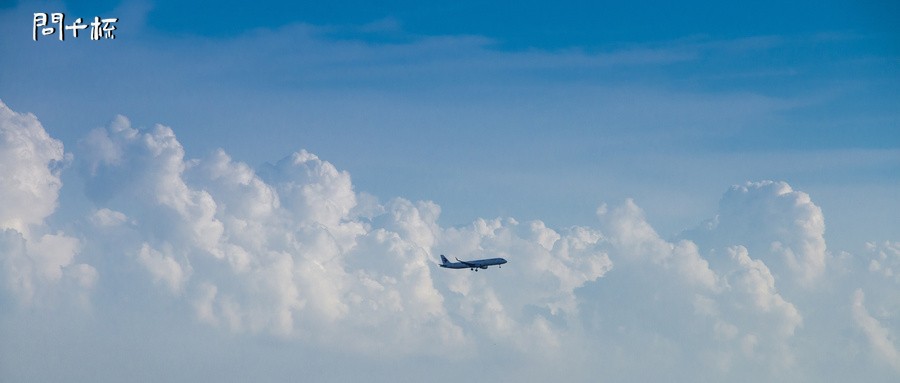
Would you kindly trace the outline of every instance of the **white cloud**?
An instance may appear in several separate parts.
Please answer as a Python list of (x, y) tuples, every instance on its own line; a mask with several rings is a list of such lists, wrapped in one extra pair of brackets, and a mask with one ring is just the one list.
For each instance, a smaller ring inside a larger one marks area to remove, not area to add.
[(731, 287), (729, 293), (724, 295), (720, 301), (720, 307), (728, 313), (727, 321), (736, 325), (742, 335), (740, 346), (741, 351), (751, 360), (762, 360), (777, 373), (793, 365), (795, 356), (789, 345), (797, 329), (802, 326), (803, 320), (802, 316), (796, 307), (781, 296), (776, 289), (775, 279), (763, 261), (751, 258), (744, 247), (729, 248), (729, 256), (739, 266), (737, 270), (729, 274), (728, 282)]
[(184, 267), (175, 260), (171, 255), (165, 254), (152, 248), (144, 242), (137, 256), (139, 263), (146, 268), (151, 275), (155, 282), (161, 283), (170, 290), (171, 293), (176, 294), (181, 293), (183, 287), (190, 275), (190, 267)]
[(900, 373), (900, 353), (894, 344), (894, 336), (890, 330), (886, 328), (875, 318), (871, 316), (865, 306), (865, 295), (861, 289), (857, 289), (854, 293), (852, 299), (852, 314), (854, 322), (864, 333), (869, 342), (876, 357), (887, 363)]
[(0, 176), (0, 202), (0, 227), (13, 229), (27, 235), (30, 225), (38, 225), (56, 209), (58, 193), (62, 185), (59, 175), (60, 166), (66, 159), (61, 142), (49, 136), (34, 115), (16, 113), (0, 101)]
[(647, 262), (669, 269), (674, 269), (674, 273), (687, 281), (711, 291), (719, 289), (719, 281), (714, 271), (710, 269), (708, 262), (699, 255), (697, 246), (689, 241), (680, 241), (676, 243), (670, 243), (662, 239), (645, 219), (642, 210), (629, 198), (623, 206), (614, 209), (610, 212), (600, 211), (602, 226), (610, 237), (609, 242), (620, 251), (621, 256), (631, 261)]
[(628, 344), (630, 352), (640, 352), (663, 342), (669, 350), (668, 354), (652, 356), (643, 361), (631, 361), (624, 376), (641, 376), (653, 378), (644, 371), (653, 368), (651, 364), (670, 363), (702, 369), (718, 380), (749, 374), (758, 378), (783, 376), (794, 367), (797, 354), (792, 347), (797, 331), (803, 325), (803, 318), (798, 308), (779, 293), (775, 278), (762, 259), (753, 259), (744, 247), (726, 248), (728, 258), (707, 262), (694, 242), (682, 239), (674, 243), (661, 239), (632, 200), (626, 200), (623, 205), (599, 210), (603, 232), (607, 239), (607, 251), (615, 266), (597, 286), (600, 290), (592, 314), (600, 324), (598, 341), (613, 339), (618, 346)]
[(880, 275), (888, 280), (892, 280), (896, 282), (900, 282), (900, 243), (887, 241), (879, 243), (870, 242), (866, 243), (866, 248), (869, 253), (870, 259), (868, 267), (870, 272)]
[(684, 237), (695, 240), (705, 247), (723, 249), (732, 246), (740, 245), (759, 255), (773, 270), (775, 274), (792, 283), (811, 288), (818, 281), (825, 270), (828, 257), (824, 236), (825, 222), (821, 209), (812, 202), (808, 194), (793, 190), (786, 182), (762, 181), (733, 186), (721, 199), (717, 216), (698, 229), (684, 233)]
[(120, 212), (106, 208), (102, 208), (94, 212), (94, 214), (90, 216), (89, 220), (95, 225), (103, 227), (110, 227), (124, 224), (128, 221), (128, 217), (124, 214)]
[(277, 164), (268, 166), (262, 170), (263, 178), (271, 184), (275, 185), (285, 207), (292, 212), (305, 223), (312, 222), (325, 225), (329, 228), (333, 228), (339, 225), (341, 218), (345, 217), (356, 204), (356, 197), (352, 187), (349, 174), (344, 171), (339, 171), (331, 164), (304, 150), (303, 150), (281, 160)]
[(784, 325), (780, 327), (779, 332), (784, 335), (793, 335), (795, 329), (802, 323), (802, 319), (794, 306), (783, 299), (776, 291), (774, 278), (764, 263), (760, 260), (754, 260), (750, 258), (745, 247), (729, 248), (730, 257), (741, 267), (742, 272), (732, 279), (732, 283), (736, 290), (748, 294), (757, 309), (765, 313), (776, 313), (784, 318)]
[[(12, 210), (3, 212), (9, 225), (0, 237), (4, 286), (26, 302), (48, 294), (48, 286), (75, 286), (86, 302), (83, 292), (99, 286), (97, 310), (108, 310), (133, 299), (150, 312), (165, 306), (179, 326), (205, 326), (214, 334), (232, 333), (250, 339), (273, 337), (280, 343), (326, 349), (370, 360), (421, 358), (431, 361), (453, 353), (451, 364), (465, 366), (475, 360), (505, 361), (511, 366), (528, 362), (536, 370), (574, 363), (587, 372), (612, 374), (611, 378), (697, 378), (696, 371), (710, 380), (785, 380), (797, 377), (815, 380), (815, 368), (830, 361), (816, 360), (815, 345), (854, 343), (828, 334), (855, 326), (862, 329), (875, 353), (895, 367), (897, 353), (892, 339), (890, 295), (877, 287), (875, 316), (863, 307), (861, 290), (850, 313), (820, 300), (823, 277), (860, 272), (883, 276), (878, 283), (893, 283), (898, 258), (895, 243), (871, 244), (864, 267), (827, 268), (822, 211), (804, 194), (781, 182), (752, 183), (727, 191), (713, 224), (670, 241), (661, 237), (634, 200), (597, 209), (598, 227), (576, 226), (555, 230), (539, 220), (521, 222), (511, 218), (477, 219), (467, 226), (445, 227), (438, 223), (442, 209), (436, 202), (394, 198), (383, 203), (373, 196), (356, 191), (349, 173), (304, 150), (256, 170), (219, 149), (202, 158), (190, 159), (171, 128), (135, 129), (125, 117), (118, 117), (107, 128), (94, 130), (82, 141), (76, 157), (90, 202), (72, 235), (53, 230), (44, 223), (57, 201), (59, 175), (50, 171), (42, 184), (53, 192), (36, 200), (52, 208), (32, 216)], [(443, 270), (436, 265), (439, 254), (465, 259), (502, 256), (510, 262), (498, 271)], [(609, 373), (583, 355), (597, 356), (621, 368)], [(91, 265), (75, 262), (81, 252), (90, 256)], [(49, 162), (37, 162), (34, 169), (50, 169)], [(841, 291), (838, 279), (826, 287)], [(18, 183), (6, 185), (7, 190), (22, 190)], [(98, 322), (109, 312), (97, 311)]]
[[(385, 228), (376, 229), (354, 214), (357, 197), (347, 173), (303, 150), (263, 169), (263, 178), (244, 163), (234, 162), (222, 149), (203, 159), (185, 160), (183, 149), (170, 129), (160, 126), (144, 131), (131, 128), (127, 120), (119, 117), (108, 129), (96, 131), (82, 144), (85, 151), (122, 153), (110, 162), (111, 156), (85, 156), (89, 191), (102, 189), (115, 191), (109, 196), (91, 194), (101, 207), (91, 218), (97, 222), (121, 222), (130, 217), (131, 243), (123, 243), (154, 280), (190, 302), (199, 321), (239, 332), (267, 332), (287, 338), (303, 338), (325, 343), (343, 339), (347, 347), (376, 352), (390, 339), (408, 338), (419, 347), (425, 346), (415, 335), (432, 325), (440, 338), (452, 343), (460, 340), (460, 330), (446, 321), (442, 300), (431, 282), (427, 251), (422, 248), (435, 240), (426, 225), (436, 229), (437, 205), (424, 203), (415, 205), (400, 199), (377, 209), (386, 213)], [(370, 330), (390, 323), (398, 325), (393, 337)]]
[[(559, 345), (560, 323), (575, 320), (579, 308), (574, 290), (601, 277), (613, 266), (600, 246), (604, 237), (595, 229), (576, 227), (560, 234), (538, 221), (522, 224), (512, 219), (479, 220), (467, 228), (443, 228), (436, 222), (442, 209), (432, 201), (412, 202), (398, 197), (385, 204), (354, 191), (349, 174), (303, 150), (256, 171), (219, 150), (203, 159), (185, 159), (183, 149), (170, 128), (158, 126), (148, 130), (133, 129), (125, 117), (119, 117), (106, 129), (96, 130), (82, 143), (84, 175), (88, 176), (87, 190), (99, 207), (89, 218), (99, 227), (116, 227), (131, 234), (93, 240), (101, 242), (128, 240), (118, 245), (134, 256), (153, 282), (189, 302), (197, 321), (239, 332), (268, 332), (283, 337), (338, 344), (367, 353), (384, 352), (386, 347), (396, 353), (433, 350), (439, 345), (452, 348), (470, 347), (474, 336), (489, 336), (525, 352), (535, 346)], [(512, 276), (504, 286), (493, 286), (469, 273), (445, 273), (435, 276), (436, 248), (458, 257), (505, 256), (521, 266), (508, 270)], [(547, 311), (544, 315), (522, 314), (532, 308)], [(440, 342), (423, 341), (423, 334), (430, 334)], [(521, 338), (521, 334), (533, 331), (542, 336)], [(450, 312), (470, 313), (461, 317)]]
[(64, 234), (45, 234), (38, 238), (28, 238), (13, 229), (5, 229), (0, 241), (0, 270), (4, 274), (5, 284), (19, 302), (25, 305), (48, 306), (60, 304), (59, 299), (73, 299), (86, 304), (85, 292), (94, 286), (99, 276), (97, 270), (90, 265), (74, 262), (80, 248), (80, 241)]
[(63, 163), (68, 161), (61, 142), (49, 136), (35, 116), (16, 113), (0, 101), (0, 202), (0, 250), (0, 270), (7, 288), (18, 301), (26, 305), (39, 304), (53, 296), (65, 292), (60, 286), (63, 281), (71, 283), (73, 297), (82, 300), (81, 292), (93, 286), (98, 276), (94, 268), (85, 264), (75, 263), (74, 259), (80, 248), (80, 241), (61, 232), (51, 233), (44, 220), (56, 210), (59, 192), (62, 185), (59, 174)]
[[(669, 242), (659, 237), (632, 199), (613, 209), (599, 209), (601, 228), (573, 227), (557, 233), (540, 221), (521, 223), (513, 219), (479, 219), (467, 227), (445, 228), (437, 224), (441, 209), (433, 202), (412, 202), (398, 197), (384, 204), (355, 192), (349, 174), (303, 150), (257, 172), (231, 158), (221, 149), (204, 159), (188, 160), (170, 129), (159, 127), (146, 131), (131, 129), (121, 117), (106, 133), (91, 133), (119, 144), (104, 149), (122, 154), (115, 162), (96, 160), (88, 164), (94, 182), (103, 183), (108, 172), (133, 174), (129, 182), (116, 185), (123, 195), (112, 199), (106, 215), (180, 228), (174, 231), (147, 227), (137, 256), (152, 278), (174, 293), (185, 291), (197, 321), (239, 332), (263, 332), (356, 350), (365, 354), (422, 352), (433, 353), (439, 348), (470, 349), (483, 337), (524, 355), (562, 352), (561, 345), (579, 337), (582, 300), (576, 291), (612, 272), (641, 285), (637, 294), (620, 285), (624, 299), (654, 312), (655, 320), (668, 321), (670, 330), (634, 329), (670, 339), (675, 349), (682, 330), (710, 332), (715, 343), (703, 351), (729, 350), (720, 361), (728, 365), (746, 362), (770, 366), (770, 372), (791, 364), (792, 356), (788, 344), (803, 320), (797, 309), (777, 292), (774, 277), (762, 260), (751, 260), (745, 247), (731, 249), (733, 262), (714, 270), (692, 241)], [(449, 272), (436, 268), (437, 251), (457, 258), (507, 257), (511, 264), (489, 280), (471, 272)], [(683, 312), (674, 314), (652, 309), (661, 298)], [(752, 214), (757, 204), (737, 205), (731, 215)], [(185, 249), (176, 257), (153, 249)], [(660, 284), (668, 291), (654, 291), (653, 285)], [(199, 235), (210, 226), (212, 235)]]

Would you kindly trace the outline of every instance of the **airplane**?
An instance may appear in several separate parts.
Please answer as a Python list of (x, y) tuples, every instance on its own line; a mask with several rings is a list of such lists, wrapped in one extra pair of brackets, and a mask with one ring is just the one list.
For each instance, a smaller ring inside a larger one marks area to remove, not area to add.
[(502, 264), (508, 263), (504, 258), (496, 258), (466, 261), (462, 261), (456, 258), (456, 262), (449, 262), (445, 256), (441, 255), (442, 262), (439, 267), (457, 269), (470, 268), (470, 270), (478, 271), (478, 269), (486, 269), (490, 266), (496, 265), (502, 268)]

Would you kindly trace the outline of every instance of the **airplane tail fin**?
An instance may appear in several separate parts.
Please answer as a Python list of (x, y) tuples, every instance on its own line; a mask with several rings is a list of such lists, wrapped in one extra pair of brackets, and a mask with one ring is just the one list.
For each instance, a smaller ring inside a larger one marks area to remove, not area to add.
[(445, 256), (443, 255), (439, 256), (441, 257), (442, 264), (446, 264), (449, 263), (449, 262)]

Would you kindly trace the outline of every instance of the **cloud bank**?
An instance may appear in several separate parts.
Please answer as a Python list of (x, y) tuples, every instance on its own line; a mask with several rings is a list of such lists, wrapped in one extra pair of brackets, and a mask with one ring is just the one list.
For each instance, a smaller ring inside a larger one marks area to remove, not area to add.
[[(151, 313), (139, 326), (153, 329), (164, 311), (169, 323), (207, 328), (216, 337), (258, 339), (336, 353), (336, 359), (446, 361), (451, 369), (488, 361), (503, 375), (539, 381), (567, 371), (572, 380), (634, 379), (815, 381), (867, 372), (867, 376), (887, 380), (900, 374), (896, 337), (898, 245), (891, 242), (870, 245), (871, 255), (832, 254), (825, 242), (825, 217), (809, 196), (784, 182), (763, 181), (734, 186), (723, 195), (717, 216), (674, 239), (661, 238), (634, 200), (597, 209), (597, 226), (554, 229), (539, 220), (522, 222), (510, 217), (478, 219), (466, 226), (444, 227), (439, 222), (441, 207), (433, 201), (383, 200), (355, 189), (349, 173), (303, 149), (274, 163), (255, 168), (234, 159), (222, 148), (202, 158), (190, 158), (170, 127), (135, 128), (126, 117), (117, 117), (106, 127), (93, 130), (66, 154), (62, 143), (48, 135), (35, 116), (17, 113), (0, 103), (0, 211), (4, 333), (29, 316), (58, 312), (60, 323), (77, 318), (102, 324), (122, 301)], [(507, 267), (480, 273), (440, 269), (436, 264), (439, 253), (461, 258), (502, 257), (509, 259)], [(77, 221), (49, 224), (62, 192), (85, 196)], [(0, 373), (12, 378), (29, 377), (27, 368), (6, 364)], [(76, 172), (84, 187), (62, 187), (60, 173)], [(0, 346), (4, 355), (12, 355), (16, 341)]]

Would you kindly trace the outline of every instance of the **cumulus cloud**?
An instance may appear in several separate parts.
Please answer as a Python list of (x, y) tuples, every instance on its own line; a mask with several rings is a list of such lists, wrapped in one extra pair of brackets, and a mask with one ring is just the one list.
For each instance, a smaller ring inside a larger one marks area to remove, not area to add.
[(190, 269), (183, 266), (179, 263), (171, 256), (154, 249), (145, 243), (141, 247), (138, 254), (138, 260), (141, 265), (144, 266), (151, 275), (155, 282), (163, 284), (168, 290), (174, 294), (180, 293), (186, 281), (190, 274)]
[(566, 332), (567, 326), (575, 326), (579, 311), (576, 290), (590, 282), (596, 281), (612, 269), (613, 265), (603, 248), (602, 237), (596, 230), (576, 226), (559, 234), (539, 221), (521, 223), (513, 219), (478, 219), (471, 226), (443, 229), (438, 241), (439, 247), (463, 259), (481, 258), (498, 256), (506, 258), (517, 266), (504, 268), (502, 278), (488, 280), (475, 273), (454, 273), (441, 276), (450, 310), (461, 314), (475, 333), (499, 342), (505, 342), (518, 351), (535, 350), (549, 350), (558, 347)]
[[(797, 329), (802, 325), (803, 319), (797, 308), (781, 296), (777, 290), (775, 279), (763, 261), (751, 259), (745, 247), (729, 248), (729, 255), (739, 268), (732, 273), (728, 280), (732, 291), (722, 302), (727, 306), (732, 315), (729, 320), (739, 324), (738, 329), (744, 329), (744, 334), (741, 339), (741, 351), (753, 359), (774, 358), (774, 366), (778, 368), (790, 367), (793, 362), (793, 356), (787, 345)], [(747, 301), (751, 305), (744, 305)], [(766, 349), (759, 350), (762, 346)]]
[(594, 302), (589, 303), (591, 321), (596, 323), (597, 342), (613, 340), (631, 352), (658, 348), (660, 354), (650, 353), (642, 360), (621, 361), (628, 372), (621, 376), (638, 376), (649, 379), (662, 378), (651, 373), (654, 364), (671, 363), (705, 371), (706, 377), (719, 379), (744, 375), (776, 378), (793, 366), (796, 354), (791, 345), (798, 329), (802, 327), (803, 318), (798, 308), (781, 295), (774, 276), (763, 260), (753, 258), (744, 246), (726, 248), (727, 258), (708, 262), (695, 242), (683, 239), (671, 242), (661, 238), (646, 220), (642, 210), (630, 199), (620, 206), (598, 210), (605, 239), (603, 245), (615, 267), (596, 286), (583, 294), (593, 296)]
[[(24, 302), (34, 301), (51, 287), (76, 287), (85, 302), (92, 287), (101, 286), (98, 296), (110, 300), (109, 289), (129, 299), (145, 299), (150, 311), (162, 306), (186, 320), (222, 333), (261, 337), (379, 358), (458, 356), (464, 362), (500, 351), (512, 359), (533, 361), (537, 367), (581, 362), (588, 371), (602, 372), (586, 355), (596, 356), (620, 367), (610, 377), (690, 380), (699, 376), (712, 380), (776, 380), (804, 376), (801, 369), (819, 365), (798, 344), (815, 343), (819, 335), (859, 328), (876, 356), (896, 368), (897, 353), (892, 336), (890, 294), (875, 294), (876, 316), (864, 307), (862, 289), (854, 295), (852, 309), (823, 307), (812, 298), (828, 269), (822, 212), (807, 195), (782, 182), (765, 181), (734, 187), (723, 196), (717, 217), (671, 241), (660, 236), (633, 199), (597, 209), (598, 225), (554, 229), (539, 220), (522, 222), (510, 217), (474, 220), (470, 225), (446, 227), (439, 223), (442, 207), (433, 201), (383, 200), (356, 190), (349, 173), (303, 149), (258, 169), (236, 160), (222, 148), (200, 158), (189, 158), (172, 129), (161, 125), (142, 130), (120, 115), (107, 127), (94, 130), (81, 141), (75, 159), (89, 202), (73, 235), (52, 229), (44, 221), (54, 210), (61, 184), (57, 162), (67, 160), (60, 143), (47, 136), (34, 117), (4, 111), (4, 175), (1, 194), (33, 202), (35, 211), (2, 206), (3, 231), (0, 237), (4, 286)], [(870, 244), (865, 271), (880, 276), (883, 283), (895, 283), (898, 255), (896, 243)], [(502, 256), (510, 261), (500, 271), (443, 270), (436, 265), (439, 254), (466, 259)], [(823, 311), (847, 321), (822, 321)], [(851, 261), (845, 273), (856, 272)]]
[(900, 314), (900, 288), (900, 277), (896, 274), (900, 267), (900, 243), (893, 241), (873, 241), (865, 244), (863, 252), (857, 256), (847, 255), (861, 277), (847, 282), (855, 287), (852, 293), (848, 292), (851, 297), (850, 312), (855, 329), (861, 334), (863, 339), (860, 343), (865, 344), (870, 351), (864, 354), (877, 361), (876, 365), (888, 367), (900, 375), (900, 353), (897, 346), (897, 334), (900, 330), (897, 326), (897, 319)]
[(828, 256), (824, 237), (825, 223), (821, 208), (814, 204), (807, 193), (793, 190), (786, 182), (762, 181), (733, 186), (720, 200), (718, 214), (699, 228), (683, 233), (683, 237), (691, 239), (706, 247), (724, 249), (733, 246), (744, 246), (767, 262), (776, 274), (807, 288), (812, 286), (819, 280), (825, 269)]
[(16, 113), (0, 102), (0, 165), (0, 198), (3, 202), (0, 206), (0, 227), (13, 229), (21, 233), (29, 233), (29, 225), (38, 225), (56, 209), (58, 193), (62, 185), (59, 177), (60, 167), (66, 159), (62, 143), (50, 137), (34, 115)]
[(900, 282), (900, 243), (888, 241), (880, 243), (870, 242), (866, 243), (866, 248), (869, 254), (869, 259), (868, 268), (870, 272), (896, 282)]
[(696, 284), (710, 290), (716, 290), (718, 282), (715, 273), (710, 269), (707, 261), (700, 256), (696, 245), (689, 241), (680, 241), (676, 243), (670, 243), (660, 238), (653, 228), (645, 219), (642, 211), (632, 200), (628, 199), (624, 205), (608, 213), (601, 211), (602, 227), (611, 235), (610, 243), (620, 251), (623, 257), (640, 262), (644, 261), (670, 269), (691, 283)]
[(82, 144), (85, 154), (82, 166), (88, 176), (87, 191), (100, 208), (90, 217), (102, 231), (114, 224), (129, 232), (130, 242), (120, 244), (144, 270), (150, 279), (180, 299), (188, 300), (198, 321), (238, 332), (265, 332), (287, 338), (313, 339), (324, 343), (345, 338), (350, 346), (354, 335), (365, 341), (355, 345), (373, 352), (390, 339), (370, 330), (396, 323), (395, 340), (404, 337), (412, 340), (423, 331), (433, 331), (451, 343), (461, 338), (460, 330), (446, 320), (447, 316), (430, 276), (427, 233), (418, 228), (427, 209), (399, 199), (381, 208), (391, 218), (384, 224), (394, 230), (377, 229), (355, 212), (357, 197), (347, 173), (303, 150), (257, 172), (220, 150), (203, 159), (187, 159), (171, 129), (160, 125), (148, 130), (133, 129), (128, 120), (120, 116), (106, 129), (95, 130)]
[[(556, 322), (571, 320), (577, 312), (576, 289), (608, 272), (613, 264), (599, 247), (603, 235), (590, 228), (573, 228), (560, 235), (539, 221), (520, 223), (512, 219), (479, 220), (467, 227), (445, 229), (438, 224), (441, 208), (433, 202), (396, 198), (384, 203), (355, 191), (348, 173), (304, 150), (256, 170), (231, 158), (223, 149), (201, 159), (188, 159), (171, 129), (160, 125), (148, 130), (134, 129), (126, 118), (118, 117), (108, 128), (95, 130), (80, 144), (84, 152), (81, 163), (88, 194), (98, 206), (89, 218), (99, 230), (129, 230), (128, 242), (119, 244), (144, 269), (150, 280), (191, 305), (197, 321), (239, 332), (267, 332), (281, 337), (305, 339), (326, 343), (336, 341), (364, 352), (382, 351), (389, 342), (396, 351), (433, 349), (433, 342), (421, 334), (429, 334), (446, 347), (469, 347), (474, 336), (489, 336), (523, 350), (558, 344)], [(437, 250), (460, 257), (508, 256), (523, 267), (510, 269), (506, 284), (491, 286), (487, 280), (465, 273), (434, 275)], [(545, 315), (522, 314), (532, 310), (546, 310)], [(525, 332), (540, 336), (522, 337)]]
[(858, 328), (863, 331), (871, 346), (873, 353), (880, 359), (887, 363), (900, 373), (900, 353), (894, 344), (894, 337), (890, 330), (886, 328), (875, 318), (871, 316), (865, 306), (865, 295), (861, 289), (857, 289), (854, 293), (852, 299), (852, 311), (853, 319)]
[(89, 265), (74, 262), (80, 247), (80, 240), (60, 232), (52, 232), (45, 224), (45, 219), (55, 211), (61, 186), (60, 173), (62, 167), (68, 160), (61, 142), (49, 136), (35, 116), (28, 114), (15, 113), (0, 101), (0, 202), (0, 250), (0, 271), (4, 276), (6, 287), (18, 301), (26, 305), (38, 303), (64, 291), (59, 289), (62, 282), (70, 283), (76, 296), (91, 288), (97, 278), (97, 271)]

